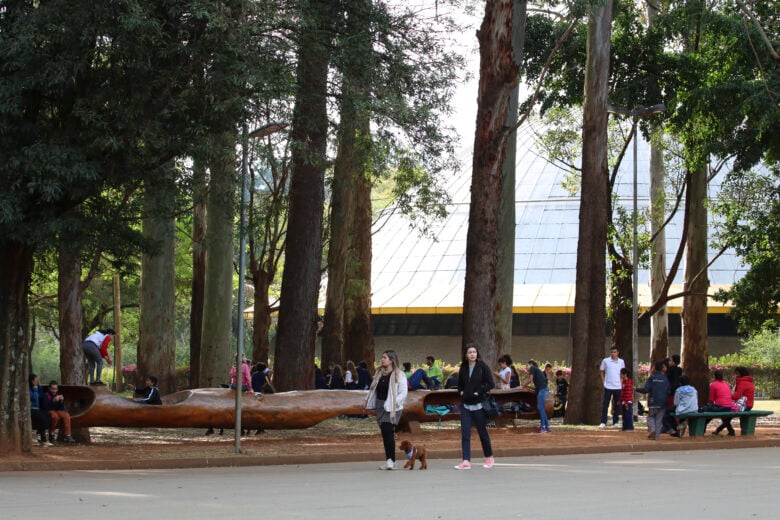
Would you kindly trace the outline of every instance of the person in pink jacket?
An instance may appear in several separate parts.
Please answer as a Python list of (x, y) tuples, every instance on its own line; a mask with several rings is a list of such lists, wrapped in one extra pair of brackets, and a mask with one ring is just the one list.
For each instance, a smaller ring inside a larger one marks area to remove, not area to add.
[[(702, 409), (703, 412), (726, 412), (730, 411), (733, 403), (731, 396), (731, 390), (727, 383), (723, 380), (723, 371), (718, 369), (713, 372), (714, 380), (710, 385), (707, 404)], [(708, 424), (711, 419), (709, 419), (705, 422)]]
[[(244, 393), (252, 390), (251, 381), (251, 375), (248, 361), (245, 354), (242, 356), (241, 371), (242, 376), (241, 389)], [(237, 369), (235, 365), (232, 365), (230, 373), (231, 382), (230, 384), (230, 388), (235, 389), (237, 386)]]
[[(734, 372), (735, 378), (735, 387), (730, 399), (735, 402), (744, 397), (746, 402), (744, 410), (748, 411), (753, 408), (754, 402), (755, 386), (753, 380), (748, 371), (745, 367), (740, 366), (735, 368)], [(735, 431), (731, 424), (731, 417), (723, 418), (721, 424), (715, 429), (714, 435), (719, 435), (723, 429), (728, 429), (728, 436), (735, 436)]]

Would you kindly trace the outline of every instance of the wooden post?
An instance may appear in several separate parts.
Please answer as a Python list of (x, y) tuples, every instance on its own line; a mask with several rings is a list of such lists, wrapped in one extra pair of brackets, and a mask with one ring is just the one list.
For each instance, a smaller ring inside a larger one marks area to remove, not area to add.
[(113, 281), (114, 305), (114, 328), (116, 332), (114, 339), (114, 382), (112, 386), (114, 391), (119, 392), (124, 390), (123, 380), (122, 363), (121, 332), (121, 305), (120, 282), (120, 278), (118, 274), (114, 274)]

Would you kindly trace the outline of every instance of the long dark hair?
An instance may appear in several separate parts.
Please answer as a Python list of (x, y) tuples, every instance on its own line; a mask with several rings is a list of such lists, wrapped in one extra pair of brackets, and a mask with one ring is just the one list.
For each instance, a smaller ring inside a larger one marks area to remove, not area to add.
[(38, 376), (34, 373), (30, 373), (28, 377), (28, 381), (29, 389), (32, 389), (33, 387), (33, 382)]
[(477, 356), (476, 361), (481, 361), (481, 357), (479, 349), (479, 345), (475, 342), (470, 342), (465, 345), (462, 356), (462, 365), (467, 367), (468, 363), (467, 352), (470, 348), (474, 348), (477, 352)]

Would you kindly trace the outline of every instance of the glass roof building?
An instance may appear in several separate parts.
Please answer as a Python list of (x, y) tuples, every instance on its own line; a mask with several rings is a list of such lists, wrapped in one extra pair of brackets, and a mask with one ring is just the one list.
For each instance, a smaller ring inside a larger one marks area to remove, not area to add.
[[(422, 236), (411, 228), (408, 220), (396, 212), (374, 223), (372, 274), (372, 309), (377, 350), (384, 346), (398, 348), (399, 343), (408, 344), (413, 361), (432, 350), (434, 355), (447, 360), (459, 358), (459, 341), (466, 263), (466, 244), (470, 197), (470, 180), (468, 159), (464, 164), (465, 173), (452, 180), (448, 190), (452, 199), (448, 216), (433, 227), (433, 237)], [(519, 349), (543, 360), (569, 360), (571, 321), (574, 306), (579, 205), (579, 194), (572, 195), (563, 185), (570, 171), (542, 157), (534, 129), (526, 124), (518, 137), (515, 199), (516, 213), (513, 315), (513, 353)], [(726, 251), (708, 269), (712, 292), (737, 280), (747, 271), (732, 251)], [(616, 205), (624, 205), (630, 213), (633, 202), (633, 154), (629, 147), (616, 179)], [(710, 299), (710, 335), (724, 337), (727, 344), (736, 344), (734, 323), (726, 315), (729, 308)], [(648, 145), (640, 139), (637, 163), (639, 211), (649, 204)], [(667, 226), (667, 267), (671, 264), (680, 244), (683, 212), (682, 207)], [(651, 304), (648, 269), (639, 271), (639, 308)], [(679, 316), (681, 299), (669, 304), (670, 331), (679, 350)], [(681, 289), (684, 261), (671, 292)], [(640, 350), (648, 343), (649, 331), (640, 331)], [(716, 179), (709, 187), (711, 196), (720, 189)]]

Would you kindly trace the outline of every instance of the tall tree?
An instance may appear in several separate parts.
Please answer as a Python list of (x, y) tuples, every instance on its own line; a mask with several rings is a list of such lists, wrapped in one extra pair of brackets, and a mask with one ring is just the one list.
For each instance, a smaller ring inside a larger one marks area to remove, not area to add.
[(573, 330), (571, 393), (566, 418), (567, 423), (597, 424), (599, 419), (601, 383), (598, 373), (599, 362), (606, 352), (605, 337), (606, 317), (605, 313), (606, 261), (605, 257), (608, 221), (607, 111), (608, 78), (610, 62), (610, 44), (613, 1), (591, 3), (588, 19), (588, 27), (583, 114), (582, 188), (580, 202), (575, 307)]
[[(496, 327), (496, 355), (500, 356), (501, 352), (512, 353), (512, 339), (513, 299), (515, 262), (516, 214), (515, 180), (517, 131), (513, 131), (509, 136), (505, 158), (503, 162), (503, 180), (501, 206), (499, 213), (499, 232), (496, 299), (494, 303)], [(512, 29), (512, 59), (519, 68), (523, 60), (523, 52), (527, 12), (527, 2), (523, 0), (515, 0), (513, 8)], [(515, 128), (518, 121), (519, 97), (519, 81), (511, 92), (505, 127)]]
[(209, 159), (210, 180), (207, 200), (205, 246), (206, 256), (203, 319), (201, 338), (200, 374), (199, 387), (217, 387), (226, 380), (230, 368), (232, 347), (233, 244), (233, 232), (235, 211), (236, 167), (235, 155), (236, 133), (228, 129), (213, 137), (212, 149), (214, 153)]
[[(662, 296), (666, 281), (666, 235), (665, 231), (666, 199), (666, 172), (663, 156), (663, 125), (653, 121), (650, 125), (649, 158), (650, 190), (650, 232), (652, 238), (650, 256), (650, 285), (652, 301), (659, 300)], [(663, 305), (651, 318), (651, 341), (649, 358), (651, 361), (663, 359), (669, 355), (669, 328), (667, 306)], [(646, 3), (646, 15), (648, 27), (652, 27), (659, 13), (658, 4), (651, 2)]]
[(301, 3), (301, 17), (298, 38), (297, 90), (291, 130), (292, 162), (288, 227), (285, 255), (285, 268), (282, 281), (275, 363), (275, 383), (277, 390), (311, 389), (314, 382), (313, 360), (314, 356), (315, 323), (320, 276), (324, 191), (324, 177), (328, 123), (327, 112), (327, 78), (335, 13), (332, 4), (324, 0), (312, 0)]
[(176, 347), (174, 331), (175, 291), (175, 216), (175, 171), (172, 164), (160, 167), (159, 176), (147, 183), (144, 190), (144, 216), (142, 226), (144, 238), (150, 245), (150, 251), (142, 255), (141, 270), (141, 286), (139, 336), (137, 351), (136, 387), (143, 388), (146, 377), (154, 374), (158, 379), (158, 386), (162, 394), (174, 393), (177, 389), (175, 374), (175, 353)]
[[(0, 390), (0, 453), (30, 450), (27, 378), (30, 351), (27, 300), (35, 250), (53, 248), (56, 238), (65, 225), (61, 217), (89, 199), (96, 205), (109, 198), (111, 188), (132, 187), (161, 165), (186, 152), (189, 139), (205, 132), (215, 119), (234, 117), (235, 111), (223, 106), (218, 110), (194, 110), (195, 100), (209, 100), (204, 91), (193, 88), (192, 70), (201, 70), (215, 53), (229, 58), (233, 42), (214, 37), (227, 11), (238, 11), (246, 2), (239, 0), (212, 5), (193, 1), (163, 3), (144, 0), (131, 5), (100, 2), (64, 7), (59, 3), (6, 3), (0, 15), (0, 53), (4, 56), (0, 94), (0, 132), (4, 137), (0, 142), (0, 214), (0, 372), (3, 376)], [(111, 241), (117, 232), (128, 230), (129, 222), (104, 211), (103, 241)], [(93, 220), (75, 222), (86, 227), (94, 224)]]
[(497, 347), (495, 306), (498, 277), (499, 226), (503, 184), (503, 166), (510, 129), (505, 126), (511, 93), (519, 80), (519, 67), (513, 58), (513, 28), (514, 0), (490, 0), (486, 3), (484, 17), (478, 35), (480, 47), (480, 67), (477, 121), (475, 136), (472, 175), (472, 183), (466, 255), (466, 271), (463, 310), (463, 346), (474, 341), (480, 346), (481, 356), (489, 366), (494, 366), (498, 355)]
[(200, 358), (205, 286), (205, 254), (206, 208), (207, 187), (206, 168), (202, 159), (195, 159), (193, 166), (193, 193), (192, 200), (193, 204), (192, 227), (192, 272), (190, 310), (190, 363), (189, 384), (191, 388), (197, 388), (200, 380)]
[(341, 72), (340, 111), (338, 137), (338, 151), (335, 159), (331, 191), (330, 237), (328, 247), (328, 278), (322, 348), (322, 361), (343, 363), (347, 359), (373, 361), (373, 338), (370, 327), (371, 195), (372, 180), (369, 161), (371, 153), (371, 73), (375, 56), (372, 47), (373, 10), (371, 0), (357, 0), (345, 3), (343, 28), (338, 39), (338, 66)]

